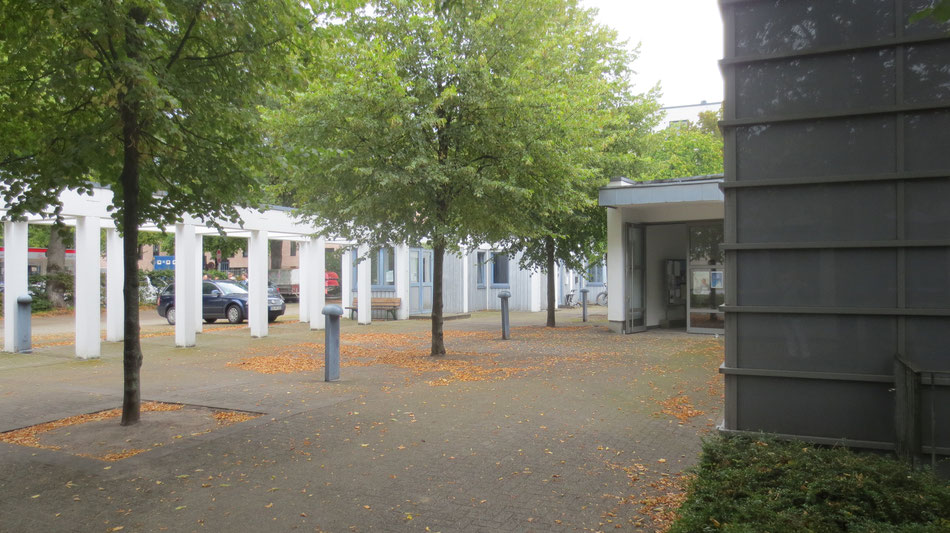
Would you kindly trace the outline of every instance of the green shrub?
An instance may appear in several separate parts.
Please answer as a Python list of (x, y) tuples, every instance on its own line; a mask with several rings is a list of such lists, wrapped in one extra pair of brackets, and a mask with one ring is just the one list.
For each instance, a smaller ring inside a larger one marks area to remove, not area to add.
[(841, 448), (817, 447), (806, 443), (779, 441), (769, 438), (717, 437), (704, 442), (702, 457), (689, 488), (687, 500), (680, 509), (678, 519), (669, 531), (673, 533), (723, 532), (737, 533), (786, 532), (934, 533), (950, 531), (950, 485), (927, 472), (914, 471), (892, 458), (869, 453), (859, 453)]

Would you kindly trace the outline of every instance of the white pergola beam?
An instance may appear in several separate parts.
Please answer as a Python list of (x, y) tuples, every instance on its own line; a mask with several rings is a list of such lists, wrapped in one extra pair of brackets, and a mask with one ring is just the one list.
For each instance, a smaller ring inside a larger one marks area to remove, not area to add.
[(195, 238), (195, 261), (193, 261), (195, 268), (193, 273), (195, 290), (194, 307), (193, 315), (194, 319), (196, 333), (201, 333), (203, 330), (203, 277), (204, 269), (203, 236), (196, 233)]
[(394, 255), (395, 257), (395, 274), (396, 296), (400, 299), (401, 303), (400, 307), (397, 311), (397, 318), (401, 320), (405, 320), (409, 318), (409, 273), (410, 269), (409, 260), (409, 247), (403, 243), (395, 247)]
[(541, 281), (542, 277), (539, 271), (533, 269), (530, 273), (530, 306), (529, 308), (531, 312), (541, 312), (541, 289), (542, 283)]
[(96, 216), (83, 216), (77, 219), (75, 241), (76, 241), (75, 268), (75, 353), (77, 357), (84, 359), (100, 357), (101, 351), (100, 325), (101, 319), (100, 256), (100, 218)]
[(191, 347), (196, 345), (195, 309), (195, 300), (199, 295), (194, 270), (196, 265), (195, 252), (195, 226), (178, 222), (175, 226), (175, 342), (177, 347)]
[(321, 313), (326, 304), (326, 239), (322, 236), (311, 240), (308, 246), (310, 256), (308, 260), (311, 266), (312, 276), (308, 283), (309, 299), (308, 297), (310, 325), (310, 330), (320, 330), (325, 329), (325, 316)]
[(343, 308), (352, 306), (353, 272), (353, 257), (357, 251), (351, 248), (342, 253), (340, 279), (342, 295), (341, 298)]
[(28, 295), (28, 223), (24, 221), (4, 221), (4, 336), (4, 352), (15, 352), (15, 335), (18, 327), (17, 318), (17, 297)]
[[(607, 208), (607, 241), (608, 245), (607, 258), (607, 282), (613, 295), (626, 295), (625, 280), (625, 273), (624, 224), (621, 209)], [(608, 301), (608, 321), (623, 324), (626, 318), (624, 308), (626, 299), (622, 297), (610, 297)]]
[(106, 278), (106, 340), (110, 342), (122, 341), (124, 337), (124, 301), (123, 297), (124, 275), (123, 252), (123, 239), (116, 229), (106, 229), (106, 253), (107, 257)]
[(368, 245), (362, 244), (358, 247), (357, 256), (357, 273), (358, 279), (357, 283), (358, 301), (357, 318), (359, 324), (366, 325), (371, 324), (372, 320), (371, 301), (372, 296), (371, 275), (371, 268)]
[(314, 275), (313, 270), (312, 259), (311, 240), (301, 243), (298, 249), (299, 259), (298, 298), (298, 321), (302, 323), (310, 323), (310, 315), (311, 279)]
[(250, 235), (248, 246), (248, 319), (252, 337), (258, 338), (266, 337), (268, 333), (267, 310), (267, 295), (268, 273), (267, 267), (268, 249), (268, 230), (253, 230)]
[(462, 265), (461, 284), (462, 282), (462, 313), (470, 313), (470, 269), (471, 257), (465, 253), (463, 251), (460, 256)]

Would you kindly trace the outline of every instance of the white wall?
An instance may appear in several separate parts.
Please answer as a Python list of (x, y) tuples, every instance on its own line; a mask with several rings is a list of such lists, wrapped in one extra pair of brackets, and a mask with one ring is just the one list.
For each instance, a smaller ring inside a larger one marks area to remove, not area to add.
[(667, 294), (665, 275), (665, 259), (686, 259), (688, 250), (688, 233), (686, 224), (675, 224), (673, 225), (654, 225), (646, 227), (646, 287), (647, 307), (646, 322), (647, 326), (658, 326), (665, 317)]

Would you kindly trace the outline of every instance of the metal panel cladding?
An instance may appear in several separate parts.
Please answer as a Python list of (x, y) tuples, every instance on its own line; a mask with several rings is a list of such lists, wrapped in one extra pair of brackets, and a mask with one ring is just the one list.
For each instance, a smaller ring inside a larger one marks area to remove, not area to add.
[(895, 360), (905, 361), (919, 373), (919, 452), (950, 455), (950, 323), (950, 25), (927, 19), (912, 22), (916, 13), (932, 4), (932, 0), (719, 0), (725, 28), (724, 75), (725, 195), (726, 302), (726, 403), (724, 431), (766, 431), (812, 441), (881, 449), (896, 449), (900, 423), (896, 424)]

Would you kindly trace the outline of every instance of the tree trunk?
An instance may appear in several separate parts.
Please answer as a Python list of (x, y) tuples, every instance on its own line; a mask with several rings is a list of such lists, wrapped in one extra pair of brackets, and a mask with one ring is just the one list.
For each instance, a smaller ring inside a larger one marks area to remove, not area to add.
[[(135, 425), (140, 419), (140, 405), (141, 399), (140, 372), (143, 356), (140, 343), (138, 261), (139, 189), (141, 127), (138, 104), (127, 99), (125, 95), (134, 94), (132, 80), (127, 80), (127, 93), (119, 92), (119, 110), (123, 133), (123, 166), (120, 178), (122, 190), (122, 218), (123, 244), (124, 284), (123, 290), (124, 312), (123, 375), (124, 379), (121, 426)], [(128, 14), (135, 24), (144, 25), (147, 16), (142, 8), (133, 7)], [(129, 38), (127, 45), (127, 54), (130, 60), (135, 61), (138, 55), (138, 47), (142, 45), (137, 39)]]
[(67, 230), (63, 224), (57, 222), (52, 226), (46, 254), (47, 260), (47, 275), (49, 276), (46, 281), (46, 291), (52, 307), (57, 308), (66, 308), (65, 293), (66, 286), (60, 276), (66, 272), (65, 265), (65, 251), (64, 234)]
[(555, 286), (555, 271), (556, 267), (555, 260), (555, 246), (553, 237), (547, 236), (545, 240), (547, 280), (547, 299), (548, 303), (547, 310), (547, 327), (556, 327), (555, 313), (557, 306)]
[(443, 332), (443, 276), (444, 256), (446, 247), (443, 241), (440, 239), (434, 243), (433, 250), (433, 299), (431, 317), (431, 356), (442, 356), (446, 354)]
[(282, 258), (284, 241), (280, 240), (270, 240), (270, 268), (277, 270), (282, 268)]

